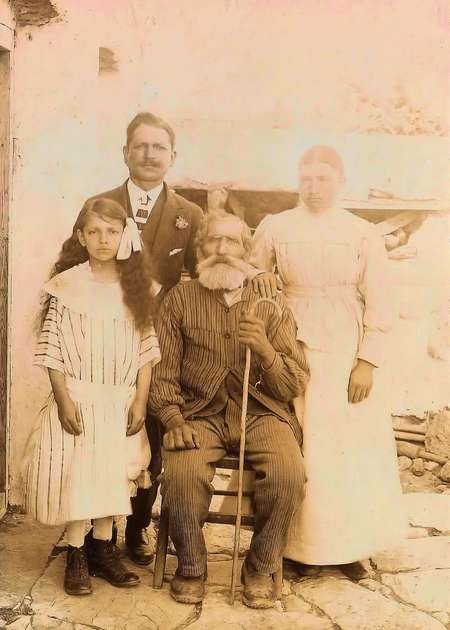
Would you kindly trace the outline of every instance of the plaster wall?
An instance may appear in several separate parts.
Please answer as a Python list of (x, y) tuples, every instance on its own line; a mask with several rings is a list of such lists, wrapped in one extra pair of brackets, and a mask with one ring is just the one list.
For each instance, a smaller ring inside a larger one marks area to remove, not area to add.
[[(448, 197), (447, 159), (448, 141), (445, 137), (403, 136), (361, 133), (365, 123), (351, 127), (347, 113), (345, 81), (339, 81), (342, 68), (352, 68), (353, 78), (373, 92), (382, 74), (386, 91), (395, 84), (395, 69), (415, 87), (423, 108), (430, 107), (430, 116), (445, 108), (440, 78), (446, 79), (444, 56), (439, 55), (445, 22), (442, 2), (430, 3), (437, 8), (430, 13), (419, 0), (396, 2), (395, 16), (414, 16), (399, 28), (390, 27), (383, 11), (390, 2), (333, 3), (337, 10), (329, 16), (329, 1), (305, 3), (246, 0), (198, 0), (195, 11), (187, 0), (168, 6), (167, 2), (57, 0), (58, 18), (42, 26), (23, 26), (17, 31), (14, 66), (13, 133), (15, 146), (11, 211), (11, 423), (10, 503), (22, 503), (20, 465), (26, 441), (49, 387), (45, 374), (31, 365), (34, 344), (33, 321), (39, 306), (39, 292), (62, 242), (68, 235), (85, 197), (119, 184), (127, 175), (121, 154), (126, 124), (136, 112), (145, 109), (164, 116), (174, 124), (178, 138), (178, 157), (170, 176), (171, 181), (190, 179), (206, 182), (226, 181), (254, 187), (295, 187), (297, 155), (311, 143), (327, 142), (342, 151), (348, 170), (347, 195), (366, 197), (369, 186), (382, 188), (404, 196)], [(98, 47), (109, 47), (117, 62), (115, 71), (98, 74)], [(410, 41), (413, 32), (416, 38), (412, 60), (399, 44), (399, 39)], [(0, 22), (10, 19), (5, 0), (0, 0)], [(371, 29), (366, 39), (357, 29), (372, 19)], [(417, 23), (423, 21), (427, 12), (429, 28), (417, 31)], [(317, 47), (316, 31), (328, 45)], [(366, 70), (374, 67), (373, 77)]]

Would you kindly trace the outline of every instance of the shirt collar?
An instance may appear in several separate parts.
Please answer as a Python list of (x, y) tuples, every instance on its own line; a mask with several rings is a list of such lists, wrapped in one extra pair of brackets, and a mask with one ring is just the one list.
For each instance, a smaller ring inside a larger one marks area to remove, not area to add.
[[(252, 285), (248, 280), (244, 280), (243, 286), (238, 288), (231, 291), (226, 291), (222, 289), (213, 290), (212, 293), (217, 301), (223, 305), (227, 306), (229, 308), (235, 304), (242, 302), (250, 302), (253, 293), (254, 293)], [(225, 297), (226, 292), (229, 296), (228, 301)], [(229, 303), (230, 295), (232, 296), (231, 303)]]
[(157, 186), (147, 191), (145, 191), (138, 186), (129, 177), (127, 184), (127, 188), (130, 200), (131, 205), (134, 212), (138, 207), (141, 202), (141, 198), (147, 194), (151, 199), (151, 205), (153, 205), (156, 200), (163, 189), (164, 183), (162, 182)]

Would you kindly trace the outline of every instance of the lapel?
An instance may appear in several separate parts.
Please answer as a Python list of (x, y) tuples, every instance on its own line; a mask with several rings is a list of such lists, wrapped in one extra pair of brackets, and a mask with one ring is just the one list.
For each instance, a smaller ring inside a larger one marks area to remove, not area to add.
[(164, 187), (160, 194), (145, 226), (142, 235), (149, 252), (152, 252), (157, 235), (158, 237), (158, 243), (163, 239), (173, 243), (173, 233), (179, 231), (176, 227), (175, 223), (178, 215), (183, 214), (183, 207), (174, 192), (168, 189), (167, 184), (164, 182)]
[(122, 206), (130, 217), (133, 217), (133, 214), (129, 197), (127, 185), (128, 181), (128, 178), (120, 188), (119, 191), (120, 198), (120, 202)]

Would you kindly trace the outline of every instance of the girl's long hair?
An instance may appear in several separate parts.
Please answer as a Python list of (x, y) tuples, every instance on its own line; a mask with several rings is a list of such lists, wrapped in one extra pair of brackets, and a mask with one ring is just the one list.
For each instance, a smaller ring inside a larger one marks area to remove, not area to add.
[[(136, 326), (140, 331), (151, 324), (154, 307), (154, 303), (151, 293), (151, 275), (149, 257), (143, 245), (142, 251), (138, 252), (133, 251), (127, 260), (116, 260), (124, 302), (131, 312), (134, 318)], [(125, 227), (127, 214), (120, 204), (113, 200), (105, 198), (97, 198), (86, 201), (83, 206), (74, 225), (72, 234), (63, 244), (57, 260), (52, 269), (49, 278), (89, 260), (89, 255), (86, 248), (78, 241), (78, 230), (83, 230), (90, 215), (94, 214), (105, 220), (120, 220)], [(41, 313), (40, 322), (41, 328), (49, 308), (50, 296), (47, 294)]]

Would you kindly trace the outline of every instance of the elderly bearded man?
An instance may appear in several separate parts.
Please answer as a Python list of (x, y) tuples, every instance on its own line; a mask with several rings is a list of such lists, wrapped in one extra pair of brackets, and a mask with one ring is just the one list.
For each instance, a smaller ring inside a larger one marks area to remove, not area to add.
[(254, 276), (254, 269), (246, 261), (250, 249), (251, 237), (249, 227), (236, 216), (225, 213), (215, 213), (206, 216), (198, 233), (197, 247), (199, 279), (176, 286), (166, 297), (158, 325), (162, 361), (155, 369), (150, 395), (151, 403), (165, 430), (164, 440), (162, 492), (169, 519), (169, 534), (177, 550), (178, 569), (171, 583), (171, 595), (181, 603), (198, 603), (204, 598), (207, 554), (202, 531), (211, 499), (215, 463), (228, 452), (239, 449), (242, 388), (246, 345), (252, 350), (246, 440), (246, 458), (256, 473), (254, 502), (255, 512), (255, 528), (248, 556), (243, 567), (244, 601), (248, 606), (262, 608), (273, 606), (275, 602), (273, 575), (281, 560), (292, 515), (302, 498), (305, 480), (300, 445), (300, 429), (288, 403), (303, 392), (307, 378), (307, 369), (301, 349), (296, 340), (296, 324), (281, 295), (275, 298), (282, 311), (281, 318), (272, 304), (260, 303), (253, 315), (249, 310), (258, 297), (246, 278)]

